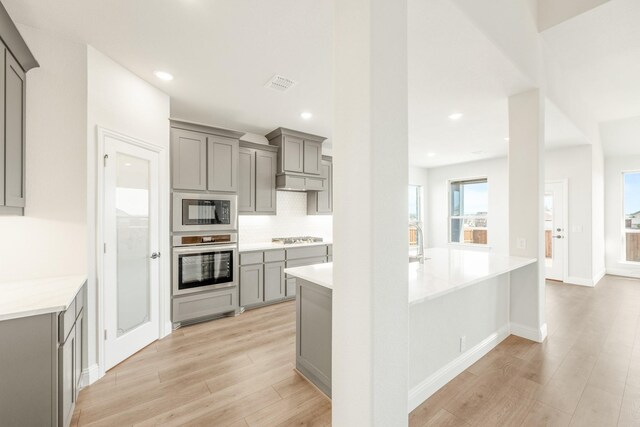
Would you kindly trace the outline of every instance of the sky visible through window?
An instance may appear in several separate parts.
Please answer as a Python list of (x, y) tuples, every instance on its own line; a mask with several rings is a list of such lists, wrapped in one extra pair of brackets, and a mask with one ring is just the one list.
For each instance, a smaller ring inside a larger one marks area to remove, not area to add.
[(488, 182), (480, 182), (478, 183), (468, 183), (464, 184), (464, 215), (475, 215), (481, 213), (483, 214), (488, 212)]
[(630, 215), (636, 213), (640, 211), (640, 172), (636, 173), (624, 173), (624, 203), (625, 215)]

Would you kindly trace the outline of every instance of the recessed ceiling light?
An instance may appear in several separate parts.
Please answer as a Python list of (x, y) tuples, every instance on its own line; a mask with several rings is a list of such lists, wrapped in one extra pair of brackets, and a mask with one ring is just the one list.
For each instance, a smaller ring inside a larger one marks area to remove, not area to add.
[(303, 119), (308, 120), (312, 117), (312, 113), (308, 112), (302, 112), (300, 115)]
[(428, 155), (426, 156), (431, 157), (433, 157), (437, 154), (433, 152), (430, 152), (426, 154)]
[(462, 113), (454, 113), (448, 116), (450, 120), (456, 120), (460, 119), (463, 115)]
[(173, 75), (167, 72), (163, 71), (155, 71), (154, 73), (156, 77), (164, 81), (170, 81), (174, 79)]
[(124, 166), (130, 167), (132, 164), (128, 162), (123, 164), (126, 165)]
[(509, 137), (505, 137), (504, 140), (508, 142), (510, 139)]

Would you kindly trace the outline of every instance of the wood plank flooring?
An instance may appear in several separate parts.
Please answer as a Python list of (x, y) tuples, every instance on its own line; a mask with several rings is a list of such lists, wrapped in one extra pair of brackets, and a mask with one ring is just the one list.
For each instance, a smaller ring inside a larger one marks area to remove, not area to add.
[[(547, 316), (550, 336), (543, 345), (512, 336), (440, 390), (409, 415), (409, 426), (462, 426), (475, 425), (498, 426), (640, 426), (640, 281), (608, 276), (594, 289), (553, 283), (547, 284)], [(295, 303), (288, 302), (247, 312), (238, 317), (223, 319), (183, 328), (144, 349), (108, 372), (104, 378), (81, 391), (71, 425), (112, 426), (190, 425), (197, 426), (331, 426), (331, 402), (295, 372)]]

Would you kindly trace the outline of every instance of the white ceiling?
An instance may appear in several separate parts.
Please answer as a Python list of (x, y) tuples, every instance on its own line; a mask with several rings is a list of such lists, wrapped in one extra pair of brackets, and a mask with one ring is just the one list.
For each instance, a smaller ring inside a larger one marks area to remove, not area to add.
[(606, 155), (640, 154), (637, 148), (640, 124), (640, 0), (612, 0), (608, 2), (542, 33), (546, 51), (563, 71), (566, 77), (579, 91), (580, 97), (600, 125), (601, 138)]
[[(296, 0), (135, 0), (2, 0), (16, 22), (63, 34), (91, 45), (171, 96), (172, 116), (263, 135), (279, 125), (332, 138), (332, 69), (332, 1)], [(411, 164), (428, 167), (506, 155), (508, 131), (507, 96), (533, 87), (533, 83), (480, 31), (448, 0), (409, 0), (409, 127)], [(586, 143), (581, 134), (557, 108), (547, 102), (547, 144), (553, 147)], [(298, 81), (298, 85), (285, 94), (262, 87), (276, 73)], [(570, 50), (554, 32), (562, 30), (566, 23), (545, 32), (547, 43), (560, 44), (560, 51)], [(158, 81), (152, 73), (159, 68), (175, 74), (175, 80), (167, 83)], [(453, 122), (446, 117), (453, 112), (464, 113), (463, 119)], [(300, 118), (301, 111), (311, 111), (315, 116), (307, 122)], [(567, 66), (579, 68), (577, 57), (572, 61), (567, 60)], [(573, 34), (573, 44), (579, 44), (581, 39)]]

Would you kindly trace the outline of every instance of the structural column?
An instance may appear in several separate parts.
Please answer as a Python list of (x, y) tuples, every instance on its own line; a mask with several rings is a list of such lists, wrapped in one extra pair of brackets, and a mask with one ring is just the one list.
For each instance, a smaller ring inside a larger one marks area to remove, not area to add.
[(544, 101), (538, 89), (514, 95), (509, 98), (509, 219), (510, 255), (534, 258), (538, 259), (536, 263), (511, 273), (510, 308), (511, 333), (529, 339), (540, 342), (546, 338), (547, 330), (545, 316), (545, 268), (543, 206), (544, 188)]
[(408, 215), (407, 188), (408, 183), (407, 90), (407, 0), (340, 0), (335, 3), (334, 59), (335, 109), (333, 140), (334, 172), (334, 262), (332, 400), (333, 426), (407, 426), (408, 410), (408, 272), (407, 245)]

